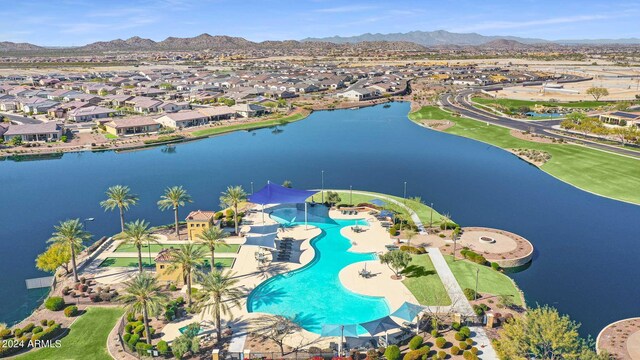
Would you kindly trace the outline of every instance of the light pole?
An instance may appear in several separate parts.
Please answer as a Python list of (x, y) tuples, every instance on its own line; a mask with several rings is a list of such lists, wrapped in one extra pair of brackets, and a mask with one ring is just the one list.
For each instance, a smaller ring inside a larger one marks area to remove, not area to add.
[(431, 203), (430, 206), (430, 228), (432, 228), (433, 220), (433, 203)]
[(406, 193), (407, 187), (407, 183), (405, 180), (404, 185), (404, 191), (403, 196), (405, 206), (406, 204)]
[(253, 196), (254, 192), (253, 181), (251, 181), (251, 193)]
[(324, 203), (324, 170), (321, 170), (321, 202)]
[(86, 231), (87, 227), (87, 223), (86, 225), (87, 222), (91, 222), (95, 220), (95, 218), (91, 217), (90, 218), (86, 218), (83, 220), (83, 224)]
[(474, 300), (477, 300), (478, 288), (478, 282), (479, 272), (479, 268), (477, 268), (476, 271), (476, 280), (475, 289)]
[(350, 184), (350, 202), (349, 200), (350, 205), (353, 205), (352, 198), (352, 187)]

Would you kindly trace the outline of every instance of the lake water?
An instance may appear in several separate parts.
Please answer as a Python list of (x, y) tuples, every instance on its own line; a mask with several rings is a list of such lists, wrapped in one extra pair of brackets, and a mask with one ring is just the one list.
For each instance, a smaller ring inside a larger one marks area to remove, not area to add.
[(44, 275), (33, 267), (36, 255), (44, 250), (55, 224), (63, 219), (94, 217), (96, 221), (88, 223), (88, 230), (99, 236), (111, 234), (119, 230), (118, 213), (104, 212), (98, 205), (107, 187), (116, 184), (128, 184), (142, 199), (126, 216), (128, 220), (143, 218), (156, 224), (173, 222), (172, 212), (159, 212), (156, 203), (164, 188), (173, 185), (184, 185), (196, 202), (181, 210), (181, 217), (193, 209), (218, 209), (220, 192), (230, 185), (243, 185), (248, 191), (253, 180), (256, 191), (269, 180), (278, 183), (288, 179), (298, 188), (319, 188), (323, 169), (326, 188), (353, 188), (402, 196), (405, 180), (408, 196), (420, 196), (442, 213), (448, 213), (463, 226), (489, 226), (511, 231), (529, 238), (536, 248), (534, 263), (525, 271), (512, 275), (526, 294), (529, 303), (551, 304), (583, 323), (582, 332), (594, 335), (605, 325), (615, 320), (639, 315), (640, 269), (637, 265), (640, 254), (640, 207), (592, 195), (559, 181), (502, 150), (483, 143), (422, 128), (407, 119), (409, 103), (393, 103), (389, 109), (378, 106), (364, 109), (317, 112), (305, 120), (274, 129), (240, 132), (180, 145), (126, 153), (72, 153), (55, 160), (22, 162), (0, 161), (1, 220), (0, 243), (0, 322), (10, 322), (23, 318), (35, 305), (39, 294), (25, 291), (24, 279)]

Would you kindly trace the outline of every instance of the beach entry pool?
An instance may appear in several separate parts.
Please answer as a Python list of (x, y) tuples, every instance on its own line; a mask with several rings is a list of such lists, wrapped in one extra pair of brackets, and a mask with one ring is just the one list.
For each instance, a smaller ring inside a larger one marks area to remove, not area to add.
[[(338, 220), (329, 218), (320, 206), (315, 206), (309, 210), (309, 224), (321, 229), (322, 233), (310, 241), (316, 253), (313, 260), (301, 269), (273, 277), (256, 287), (249, 296), (247, 303), (248, 312), (260, 312), (288, 316), (294, 319), (300, 326), (309, 331), (320, 334), (324, 324), (358, 324), (384, 317), (391, 312), (384, 298), (359, 295), (348, 290), (340, 282), (338, 274), (344, 268), (353, 263), (375, 259), (376, 255), (372, 253), (366, 254), (349, 252), (352, 243), (339, 233), (342, 228), (355, 225), (357, 220)], [(304, 212), (294, 207), (275, 210), (270, 216), (283, 225), (304, 225)], [(365, 328), (359, 327), (359, 333), (366, 334)], [(363, 225), (363, 220), (358, 220), (359, 225)]]

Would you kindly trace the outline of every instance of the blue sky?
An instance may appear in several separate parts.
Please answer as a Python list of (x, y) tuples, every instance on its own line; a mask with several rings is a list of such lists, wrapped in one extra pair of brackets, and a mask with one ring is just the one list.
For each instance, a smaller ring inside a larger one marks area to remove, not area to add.
[(442, 29), (454, 32), (475, 32), (486, 35), (510, 35), (548, 39), (613, 38), (640, 37), (640, 26), (638, 20), (640, 13), (640, 1), (510, 0), (506, 1), (448, 0), (397, 1), (282, 0), (60, 0), (33, 0), (25, 1), (3, 0), (0, 16), (3, 20), (0, 29), (0, 41), (30, 42), (40, 45), (82, 45), (93, 41), (123, 39), (136, 35), (159, 41), (169, 36), (188, 37), (203, 33), (239, 36), (255, 41), (293, 39), (339, 35), (346, 36), (369, 32), (374, 33), (404, 32), (416, 30), (430, 31)]

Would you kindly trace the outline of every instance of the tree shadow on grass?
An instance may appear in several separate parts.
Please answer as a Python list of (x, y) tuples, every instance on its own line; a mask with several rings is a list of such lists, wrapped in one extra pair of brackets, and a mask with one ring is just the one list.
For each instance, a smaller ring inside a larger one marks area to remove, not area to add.
[(425, 270), (427, 269), (423, 266), (415, 265), (410, 265), (402, 272), (405, 276), (410, 278), (417, 277), (432, 275), (436, 274), (436, 271), (432, 270)]

